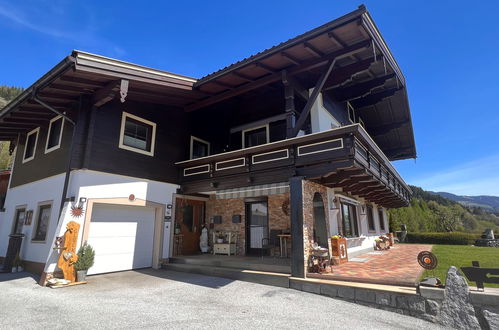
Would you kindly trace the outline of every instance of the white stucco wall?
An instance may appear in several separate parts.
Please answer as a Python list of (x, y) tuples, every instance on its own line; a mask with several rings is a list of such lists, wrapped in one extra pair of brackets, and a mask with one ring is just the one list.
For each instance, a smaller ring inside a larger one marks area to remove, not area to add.
[[(31, 225), (24, 225), (22, 231), (25, 235), (20, 254), (23, 260), (38, 262), (44, 262), (52, 246), (51, 238), (53, 237), (57, 226), (57, 220), (64, 181), (64, 173), (53, 177), (43, 179), (32, 183), (19, 186), (8, 190), (5, 205), (6, 212), (0, 213), (0, 256), (6, 256), (9, 238), (8, 235), (12, 233), (16, 207), (25, 205), (27, 210), (33, 210)], [(32, 242), (33, 232), (35, 230), (38, 214), (38, 203), (50, 201), (52, 204), (50, 217), (46, 240), (44, 243), (38, 242)]]
[[(69, 196), (75, 196), (76, 204), (81, 196), (88, 199), (107, 198), (128, 198), (132, 193), (136, 199), (141, 199), (166, 205), (173, 204), (173, 196), (179, 186), (175, 184), (172, 184), (106, 173), (87, 170), (80, 170), (72, 173), (68, 193)], [(56, 232), (52, 239), (52, 244), (56, 237), (64, 234), (67, 223), (74, 221), (80, 224), (80, 229), (78, 242), (81, 243), (84, 217), (75, 218), (70, 215), (70, 208), (67, 207), (62, 221), (59, 222)], [(45, 272), (53, 272), (56, 266), (58, 255), (52, 252), (46, 259), (46, 265)], [(163, 257), (167, 258), (169, 251), (166, 247), (163, 247)], [(165, 209), (166, 215), (170, 215), (171, 210)], [(86, 210), (86, 203), (82, 209)], [(164, 238), (164, 231), (160, 237)], [(162, 229), (165, 230), (165, 224)]]
[(311, 109), (310, 115), (311, 119), (312, 133), (324, 131), (333, 128), (341, 126), (338, 120), (335, 119), (328, 110), (324, 108), (323, 104), (322, 93), (320, 93)]
[[(57, 260), (52, 248), (56, 237), (64, 234), (66, 226), (69, 221), (76, 221), (83, 227), (84, 216), (76, 219), (69, 214), (71, 204), (67, 204), (60, 222), (58, 219), (60, 202), (65, 174), (55, 176), (10, 189), (7, 194), (6, 203), (6, 212), (0, 213), (0, 256), (5, 256), (8, 244), (8, 236), (12, 231), (16, 206), (26, 205), (26, 210), (33, 210), (32, 225), (23, 227), (23, 232), (26, 236), (21, 249), (21, 258), (24, 260), (43, 263), (50, 261), (45, 271), (54, 271)], [(91, 198), (128, 198), (129, 194), (134, 194), (136, 198), (163, 204), (173, 204), (173, 197), (179, 185), (87, 170), (72, 171), (67, 196), (74, 196), (76, 204), (80, 197)], [(31, 242), (38, 212), (38, 203), (47, 201), (52, 201), (51, 215), (46, 239), (44, 243)], [(168, 257), (169, 251), (168, 247), (163, 246), (163, 257)], [(171, 215), (171, 210), (165, 208), (166, 215)], [(82, 228), (81, 226), (79, 243), (81, 242)]]

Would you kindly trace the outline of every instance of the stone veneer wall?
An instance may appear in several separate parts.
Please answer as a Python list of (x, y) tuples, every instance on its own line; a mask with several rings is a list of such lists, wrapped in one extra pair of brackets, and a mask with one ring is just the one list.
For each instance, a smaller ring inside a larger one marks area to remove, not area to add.
[[(213, 216), (222, 216), (222, 224), (214, 224), (213, 230), (218, 231), (230, 231), (238, 233), (238, 255), (245, 255), (246, 239), (245, 227), (246, 223), (245, 212), (245, 198), (227, 199), (216, 199), (214, 194), (206, 204), (206, 217), (207, 223), (212, 223)], [(289, 199), (289, 193), (284, 194), (267, 195), (269, 224), (270, 229), (280, 229), (286, 232), (290, 232), (290, 217), (284, 213), (282, 206), (285, 201)], [(241, 223), (232, 223), (232, 215), (241, 215)], [(209, 241), (211, 246), (212, 236), (212, 231), (210, 231)], [(290, 241), (288, 241), (288, 250), (290, 247)]]
[[(328, 196), (327, 187), (311, 181), (304, 180), (302, 185), (303, 189), (303, 226), (304, 253), (305, 269), (308, 262), (314, 240), (314, 218), (313, 199), (316, 192), (321, 194), (325, 209), (325, 214), (327, 233), (328, 238), (331, 236), (330, 232), (330, 225), (328, 205)], [(332, 249), (330, 240), (328, 239), (328, 243), (329, 255), (332, 256)]]

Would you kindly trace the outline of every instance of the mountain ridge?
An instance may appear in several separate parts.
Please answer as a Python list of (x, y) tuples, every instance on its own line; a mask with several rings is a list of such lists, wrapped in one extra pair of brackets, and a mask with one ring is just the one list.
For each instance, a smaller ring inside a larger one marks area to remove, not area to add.
[(432, 193), (459, 203), (464, 206), (469, 207), (477, 207), (485, 209), (491, 211), (495, 212), (499, 212), (499, 196), (483, 195), (472, 196), (462, 195), (458, 195), (446, 192), (430, 192)]

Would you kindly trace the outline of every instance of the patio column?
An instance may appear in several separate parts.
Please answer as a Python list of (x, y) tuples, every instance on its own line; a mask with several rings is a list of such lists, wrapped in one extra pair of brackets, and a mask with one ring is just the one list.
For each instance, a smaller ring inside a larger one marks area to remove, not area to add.
[(303, 237), (303, 177), (292, 177), (290, 180), (290, 212), (291, 228), (292, 242), (291, 265), (291, 276), (296, 277), (305, 278), (304, 242)]

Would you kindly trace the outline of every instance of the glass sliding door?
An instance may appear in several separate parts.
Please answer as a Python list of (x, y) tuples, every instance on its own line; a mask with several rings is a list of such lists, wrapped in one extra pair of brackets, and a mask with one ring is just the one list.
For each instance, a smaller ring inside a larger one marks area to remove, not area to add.
[[(257, 254), (261, 253), (262, 244), (262, 240), (268, 238), (269, 231), (268, 226), (268, 209), (267, 202), (247, 202), (246, 205), (246, 236), (247, 254)], [(266, 245), (267, 241), (264, 242)]]

